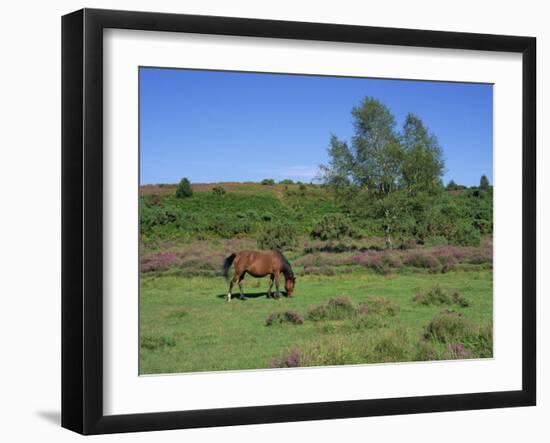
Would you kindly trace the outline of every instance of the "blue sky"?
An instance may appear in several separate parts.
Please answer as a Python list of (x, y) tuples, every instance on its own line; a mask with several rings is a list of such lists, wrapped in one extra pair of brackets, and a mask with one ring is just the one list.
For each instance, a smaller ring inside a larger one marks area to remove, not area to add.
[(486, 174), (492, 184), (492, 160), (493, 94), (492, 85), (418, 81), (223, 72), (149, 68), (140, 68), (140, 151), (141, 184), (174, 183), (187, 176), (192, 182), (256, 181), (266, 178), (299, 180), (309, 182), (315, 177), (319, 163), (326, 163), (328, 142), (332, 133), (345, 140), (350, 140), (353, 134), (351, 110), (365, 96), (375, 97), (391, 109), (400, 128), (408, 111), (415, 113), (437, 137), (443, 149), (446, 164), (445, 183), (453, 178), (458, 184), (477, 185), (481, 175)]

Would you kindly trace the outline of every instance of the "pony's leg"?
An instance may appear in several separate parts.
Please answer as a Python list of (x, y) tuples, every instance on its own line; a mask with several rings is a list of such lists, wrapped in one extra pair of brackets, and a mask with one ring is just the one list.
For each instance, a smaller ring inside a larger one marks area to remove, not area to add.
[(271, 292), (274, 281), (274, 274), (270, 274), (270, 281), (267, 293), (267, 298), (271, 298), (272, 296), (272, 292)]
[(280, 298), (279, 283), (279, 273), (275, 273), (275, 277), (274, 277), (276, 289), (276, 297), (274, 298), (278, 299)]
[(240, 291), (240, 296), (238, 297), (242, 300), (246, 299), (243, 292), (243, 282), (245, 275), (245, 273), (243, 273), (239, 278), (238, 282)]
[(230, 282), (229, 288), (227, 296), (227, 301), (230, 302), (231, 300), (232, 295), (231, 293), (233, 286), (237, 280), (238, 279), (238, 275), (235, 273)]

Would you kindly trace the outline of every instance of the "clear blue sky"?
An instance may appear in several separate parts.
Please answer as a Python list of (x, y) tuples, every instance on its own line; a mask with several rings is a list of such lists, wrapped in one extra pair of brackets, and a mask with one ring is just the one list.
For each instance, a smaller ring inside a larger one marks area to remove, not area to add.
[(415, 113), (438, 138), (443, 150), (446, 163), (445, 184), (452, 178), (459, 184), (470, 185), (478, 184), (481, 175), (486, 174), (492, 184), (492, 160), (493, 92), (492, 85), (419, 81), (222, 72), (148, 68), (140, 68), (140, 114), (141, 184), (174, 183), (187, 176), (192, 182), (256, 181), (266, 178), (299, 180), (308, 182), (315, 177), (318, 165), (327, 161), (327, 148), (331, 132), (348, 142), (353, 134), (351, 110), (365, 96), (375, 97), (392, 111), (400, 128), (408, 111)]

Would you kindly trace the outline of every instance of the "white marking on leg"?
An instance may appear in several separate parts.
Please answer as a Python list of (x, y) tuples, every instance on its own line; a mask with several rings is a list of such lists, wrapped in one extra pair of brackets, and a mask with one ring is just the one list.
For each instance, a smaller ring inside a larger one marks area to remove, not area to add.
[(227, 301), (230, 302), (231, 300), (231, 292), (228, 292), (227, 297)]

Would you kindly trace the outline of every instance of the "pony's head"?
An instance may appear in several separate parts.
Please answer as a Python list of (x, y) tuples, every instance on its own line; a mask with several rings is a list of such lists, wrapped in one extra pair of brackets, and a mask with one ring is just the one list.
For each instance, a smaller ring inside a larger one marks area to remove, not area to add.
[(292, 277), (286, 279), (285, 282), (285, 290), (287, 294), (287, 296), (291, 296), (294, 290), (295, 285), (296, 277), (292, 276)]

